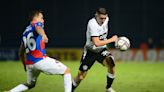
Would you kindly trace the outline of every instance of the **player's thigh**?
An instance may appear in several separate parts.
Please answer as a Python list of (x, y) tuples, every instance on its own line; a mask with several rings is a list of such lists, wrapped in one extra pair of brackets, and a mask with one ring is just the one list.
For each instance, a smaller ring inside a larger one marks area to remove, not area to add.
[(97, 61), (102, 64), (108, 67), (111, 67), (115, 65), (114, 58), (109, 50), (105, 49), (101, 51), (97, 56)]
[(26, 65), (26, 68), (27, 72), (26, 70), (27, 76), (27, 83), (30, 84), (33, 82), (36, 82), (38, 77), (40, 73), (40, 71), (36, 69), (35, 69), (33, 65)]
[(96, 53), (92, 52), (88, 50), (85, 50), (83, 53), (81, 60), (81, 63), (79, 69), (81, 72), (84, 72), (91, 68), (94, 63), (96, 59)]
[(115, 61), (113, 57), (113, 56), (109, 57), (106, 57), (104, 61), (103, 60), (103, 64), (107, 67), (113, 69), (111, 68), (115, 67)]
[(45, 73), (48, 74), (64, 74), (64, 72), (65, 72), (67, 68), (64, 64), (57, 60), (49, 57), (46, 57), (46, 58), (42, 60), (39, 62), (37, 62), (35, 66), (40, 70)]

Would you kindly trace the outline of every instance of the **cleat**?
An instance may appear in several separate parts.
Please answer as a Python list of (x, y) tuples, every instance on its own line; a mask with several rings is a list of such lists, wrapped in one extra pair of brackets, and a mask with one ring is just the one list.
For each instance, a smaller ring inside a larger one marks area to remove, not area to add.
[(116, 92), (114, 89), (110, 88), (109, 88), (105, 91), (108, 92)]

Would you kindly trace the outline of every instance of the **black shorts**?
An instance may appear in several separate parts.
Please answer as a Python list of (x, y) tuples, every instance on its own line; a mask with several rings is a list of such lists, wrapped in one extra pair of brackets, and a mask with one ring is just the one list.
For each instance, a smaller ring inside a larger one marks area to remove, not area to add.
[(107, 56), (112, 56), (110, 52), (108, 51), (110, 50), (105, 49), (104, 48), (101, 52), (97, 53), (94, 52), (89, 50), (84, 50), (81, 60), (81, 63), (79, 69), (81, 71), (88, 71), (88, 69), (90, 69), (95, 62), (96, 61), (97, 61), (102, 64), (104, 60)]

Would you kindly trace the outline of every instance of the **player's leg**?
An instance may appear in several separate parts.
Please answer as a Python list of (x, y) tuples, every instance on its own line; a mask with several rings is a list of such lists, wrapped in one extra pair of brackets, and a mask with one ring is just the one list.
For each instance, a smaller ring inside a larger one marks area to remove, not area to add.
[(9, 91), (10, 92), (21, 92), (32, 88), (35, 87), (36, 82), (38, 75), (39, 77), (40, 71), (34, 69), (33, 66), (34, 65), (27, 65), (26, 68), (27, 72), (26, 70), (27, 76), (27, 82), (28, 83), (20, 84)]
[[(99, 62), (106, 66), (108, 70), (107, 77), (107, 82), (106, 89), (111, 89), (112, 90), (111, 86), (115, 77), (115, 62), (113, 57), (109, 51), (105, 49), (99, 54), (97, 60), (98, 58), (98, 62)], [(108, 91), (110, 92), (114, 92), (114, 90), (112, 91)]]
[(69, 68), (67, 68), (64, 72), (64, 84), (65, 92), (71, 92), (72, 86), (71, 73)]
[(74, 88), (77, 88), (81, 81), (86, 77), (87, 71), (91, 68), (94, 63), (96, 59), (96, 53), (90, 51), (86, 51), (84, 50), (82, 57), (81, 62), (77, 76), (73, 79), (72, 84), (72, 92), (76, 89)]
[(76, 89), (74, 88), (77, 88), (82, 80), (86, 77), (87, 73), (87, 71), (80, 71), (79, 69), (77, 76), (73, 78), (75, 79), (72, 80), (72, 92)]
[(112, 84), (115, 78), (115, 64), (113, 56), (109, 56), (111, 57), (106, 57), (106, 60), (104, 61), (106, 64), (108, 70), (107, 79), (107, 85), (106, 86), (107, 92), (115, 92), (111, 87)]
[(46, 74), (55, 75), (53, 74), (58, 74), (63, 75), (64, 79), (64, 84), (65, 92), (71, 92), (72, 85), (71, 76), (70, 69), (68, 68), (63, 64), (59, 61), (55, 59), (48, 57), (45, 58), (41, 61), (43, 62), (39, 62), (34, 66), (36, 67), (40, 70)]

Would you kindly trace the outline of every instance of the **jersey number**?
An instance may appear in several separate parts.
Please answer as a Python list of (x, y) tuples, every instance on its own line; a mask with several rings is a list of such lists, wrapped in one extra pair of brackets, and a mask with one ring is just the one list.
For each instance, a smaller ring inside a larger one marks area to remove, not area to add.
[(32, 37), (34, 37), (33, 33), (29, 33), (26, 38), (24, 35), (23, 39), (24, 45), (26, 49), (26, 53), (29, 53), (27, 52), (32, 51), (36, 49), (36, 42), (34, 38)]

